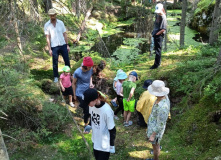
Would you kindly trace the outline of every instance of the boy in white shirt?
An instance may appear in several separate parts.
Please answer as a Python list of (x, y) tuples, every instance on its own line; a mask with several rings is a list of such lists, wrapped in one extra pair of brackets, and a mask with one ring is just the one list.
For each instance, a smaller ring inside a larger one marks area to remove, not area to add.
[(116, 130), (114, 120), (114, 115), (113, 111), (109, 105), (109, 104), (105, 103), (104, 99), (100, 93), (95, 89), (89, 88), (84, 93), (83, 100), (84, 104), (89, 106), (89, 111), (91, 115), (91, 120), (92, 134), (92, 138), (94, 155), (96, 160), (108, 160), (110, 155), (110, 153), (115, 153), (114, 141), (116, 136)]

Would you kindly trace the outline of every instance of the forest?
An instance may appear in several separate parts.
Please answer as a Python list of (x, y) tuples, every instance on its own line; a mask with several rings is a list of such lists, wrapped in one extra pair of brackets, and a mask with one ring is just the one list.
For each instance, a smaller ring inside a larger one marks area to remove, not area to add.
[[(0, 122), (0, 160), (85, 160), (94, 159), (93, 150), (92, 133), (87, 134), (83, 133), (84, 128), (83, 111), (77, 100), (73, 97), (74, 107), (69, 106), (68, 99), (63, 98), (59, 81), (55, 83), (53, 67), (54, 60), (50, 54), (51, 50), (45, 29), (45, 24), (51, 20), (50, 9), (56, 10), (56, 18), (64, 23), (66, 30), (66, 37), (65, 42), (69, 51), (70, 69), (70, 75), (74, 74), (75, 70), (82, 66), (84, 57), (90, 56), (93, 61), (93, 69), (92, 82), (95, 88), (107, 96), (107, 102), (115, 112), (116, 108), (111, 102), (116, 93), (113, 88), (113, 82), (118, 70), (122, 69), (128, 76), (134, 70), (138, 75), (134, 97), (137, 102), (145, 90), (143, 86), (146, 79), (162, 80), (170, 90), (169, 96), (170, 102), (170, 117), (167, 121), (165, 132), (160, 143), (161, 149), (159, 159), (164, 160), (221, 160), (221, 0), (0, 0)], [(147, 125), (140, 127), (137, 110), (131, 116), (132, 125), (128, 127), (123, 126), (124, 119), (118, 114), (119, 119), (115, 121), (116, 132), (115, 147), (115, 153), (110, 153), (110, 160), (137, 160), (153, 158), (152, 147), (147, 138)], [(160, 2), (163, 6), (166, 15), (167, 27), (162, 43), (162, 54), (160, 66), (150, 69), (154, 63), (157, 50), (153, 43), (152, 33), (155, 24), (156, 6)], [(65, 63), (60, 53), (58, 57), (58, 74), (62, 74)]]

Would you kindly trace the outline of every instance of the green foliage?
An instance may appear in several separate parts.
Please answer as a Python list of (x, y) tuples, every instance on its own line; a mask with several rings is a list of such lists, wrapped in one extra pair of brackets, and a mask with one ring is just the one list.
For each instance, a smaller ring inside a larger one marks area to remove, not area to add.
[(213, 0), (214, 1), (203, 0), (199, 1), (199, 3), (197, 4), (197, 8), (194, 13), (195, 15), (199, 13), (208, 9), (210, 5), (211, 6), (212, 4), (212, 7), (215, 3), (215, 1)]
[(0, 39), (0, 49), (5, 46), (6, 46), (8, 42), (7, 43), (7, 39), (3, 36), (4, 30), (2, 26), (0, 26), (0, 34), (1, 32)]
[(113, 63), (112, 64), (113, 66), (124, 67), (126, 65), (131, 64), (135, 64), (138, 59), (139, 55), (140, 52), (142, 52), (138, 49), (139, 45), (139, 44), (143, 44), (146, 39), (142, 38), (124, 38), (124, 40), (123, 42), (125, 45), (120, 46), (112, 55), (113, 58), (112, 59)]
[(63, 14), (61, 15), (57, 15), (57, 17), (58, 19), (63, 21), (65, 25), (68, 29), (68, 31), (74, 32), (72, 31), (76, 32), (78, 31), (80, 26), (79, 25), (83, 20), (84, 18), (82, 14), (79, 19), (77, 16), (73, 16), (73, 14)]
[(70, 122), (70, 116), (68, 116), (67, 109), (51, 103), (47, 102), (46, 96), (36, 84), (34, 80), (29, 78), (29, 73), (27, 69), (23, 69), (26, 64), (22, 64), (25, 62), (19, 60), (19, 56), (15, 54), (10, 54), (0, 57), (0, 66), (1, 70), (0, 79), (0, 99), (1, 103), (0, 105), (0, 109), (8, 115), (8, 121), (0, 121), (0, 125), (5, 131), (18, 130), (20, 134), (12, 135), (16, 138), (20, 139), (21, 134), (28, 136), (22, 140), (27, 141), (28, 145), (23, 147), (29, 147), (29, 144), (35, 141), (39, 141), (46, 138), (54, 132), (60, 131), (63, 126), (68, 122)]
[(46, 44), (46, 40), (42, 26), (34, 24), (34, 22), (32, 22), (25, 24), (27, 25), (25, 30), (23, 31), (24, 33), (22, 34), (26, 34), (29, 38), (29, 42), (31, 43), (29, 43), (33, 48), (33, 46), (37, 47), (38, 50), (42, 50), (45, 46)]
[(126, 46), (122, 46), (116, 50), (112, 55), (113, 59), (112, 57), (112, 65), (115, 66), (122, 67), (128, 64), (132, 64), (135, 63), (136, 60), (138, 56), (138, 54), (140, 51), (139, 49), (132, 47)]
[(221, 74), (219, 74), (221, 73), (217, 74), (209, 84), (208, 83), (204, 89), (204, 95), (208, 97), (213, 97), (210, 99), (215, 99), (213, 100), (217, 103), (220, 103), (221, 101), (221, 91), (220, 93), (221, 87), (221, 79), (220, 81)]
[(98, 31), (96, 30), (89, 29), (86, 34), (87, 38), (88, 41), (92, 41), (97, 39), (98, 37)]
[(140, 44), (144, 44), (146, 40), (145, 38), (124, 38), (123, 44), (124, 43), (126, 45), (136, 47), (140, 46), (138, 45)]
[(215, 57), (213, 56), (218, 56), (219, 50), (219, 48), (217, 47), (207, 46), (205, 47), (206, 46), (202, 47), (200, 51), (201, 51), (201, 55), (205, 57), (209, 57), (210, 56)]

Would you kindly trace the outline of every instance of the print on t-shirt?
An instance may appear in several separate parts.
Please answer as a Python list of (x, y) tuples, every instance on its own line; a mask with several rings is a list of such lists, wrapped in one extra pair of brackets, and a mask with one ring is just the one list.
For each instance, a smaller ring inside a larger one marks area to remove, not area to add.
[(92, 120), (94, 124), (100, 126), (100, 115), (95, 113), (92, 111)]

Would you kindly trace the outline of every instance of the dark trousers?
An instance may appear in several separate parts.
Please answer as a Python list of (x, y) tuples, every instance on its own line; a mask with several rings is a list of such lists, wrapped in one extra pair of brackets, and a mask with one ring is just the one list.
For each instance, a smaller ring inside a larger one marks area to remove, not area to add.
[(140, 125), (142, 127), (146, 127), (147, 125), (142, 114), (141, 113), (137, 111), (138, 117), (138, 125)]
[(94, 155), (96, 160), (108, 160), (110, 155), (110, 152), (106, 152), (93, 149)]
[[(84, 118), (84, 122), (85, 124), (88, 123), (88, 120), (90, 116), (89, 111), (89, 106), (88, 105), (86, 106), (81, 105), (83, 104), (82, 101), (83, 101), (81, 97), (77, 96), (77, 98), (80, 104), (79, 106), (83, 109)], [(91, 122), (91, 120), (89, 123), (90, 126)]]
[(162, 44), (164, 36), (162, 35), (160, 35), (156, 36), (158, 35), (154, 36), (154, 40), (155, 54), (156, 52), (154, 66), (158, 66), (156, 67), (160, 66), (161, 62), (161, 54)]
[(117, 95), (117, 99), (119, 106), (119, 107), (115, 110), (114, 115), (117, 115), (119, 111), (122, 111), (122, 115), (124, 111), (123, 104), (123, 97), (119, 95)]
[(66, 44), (62, 46), (52, 47), (51, 46), (52, 51), (53, 63), (53, 71), (54, 77), (59, 77), (58, 72), (58, 60), (59, 54), (60, 52), (62, 56), (65, 63), (65, 65), (70, 67), (70, 63), (68, 54), (67, 45), (68, 44)]

